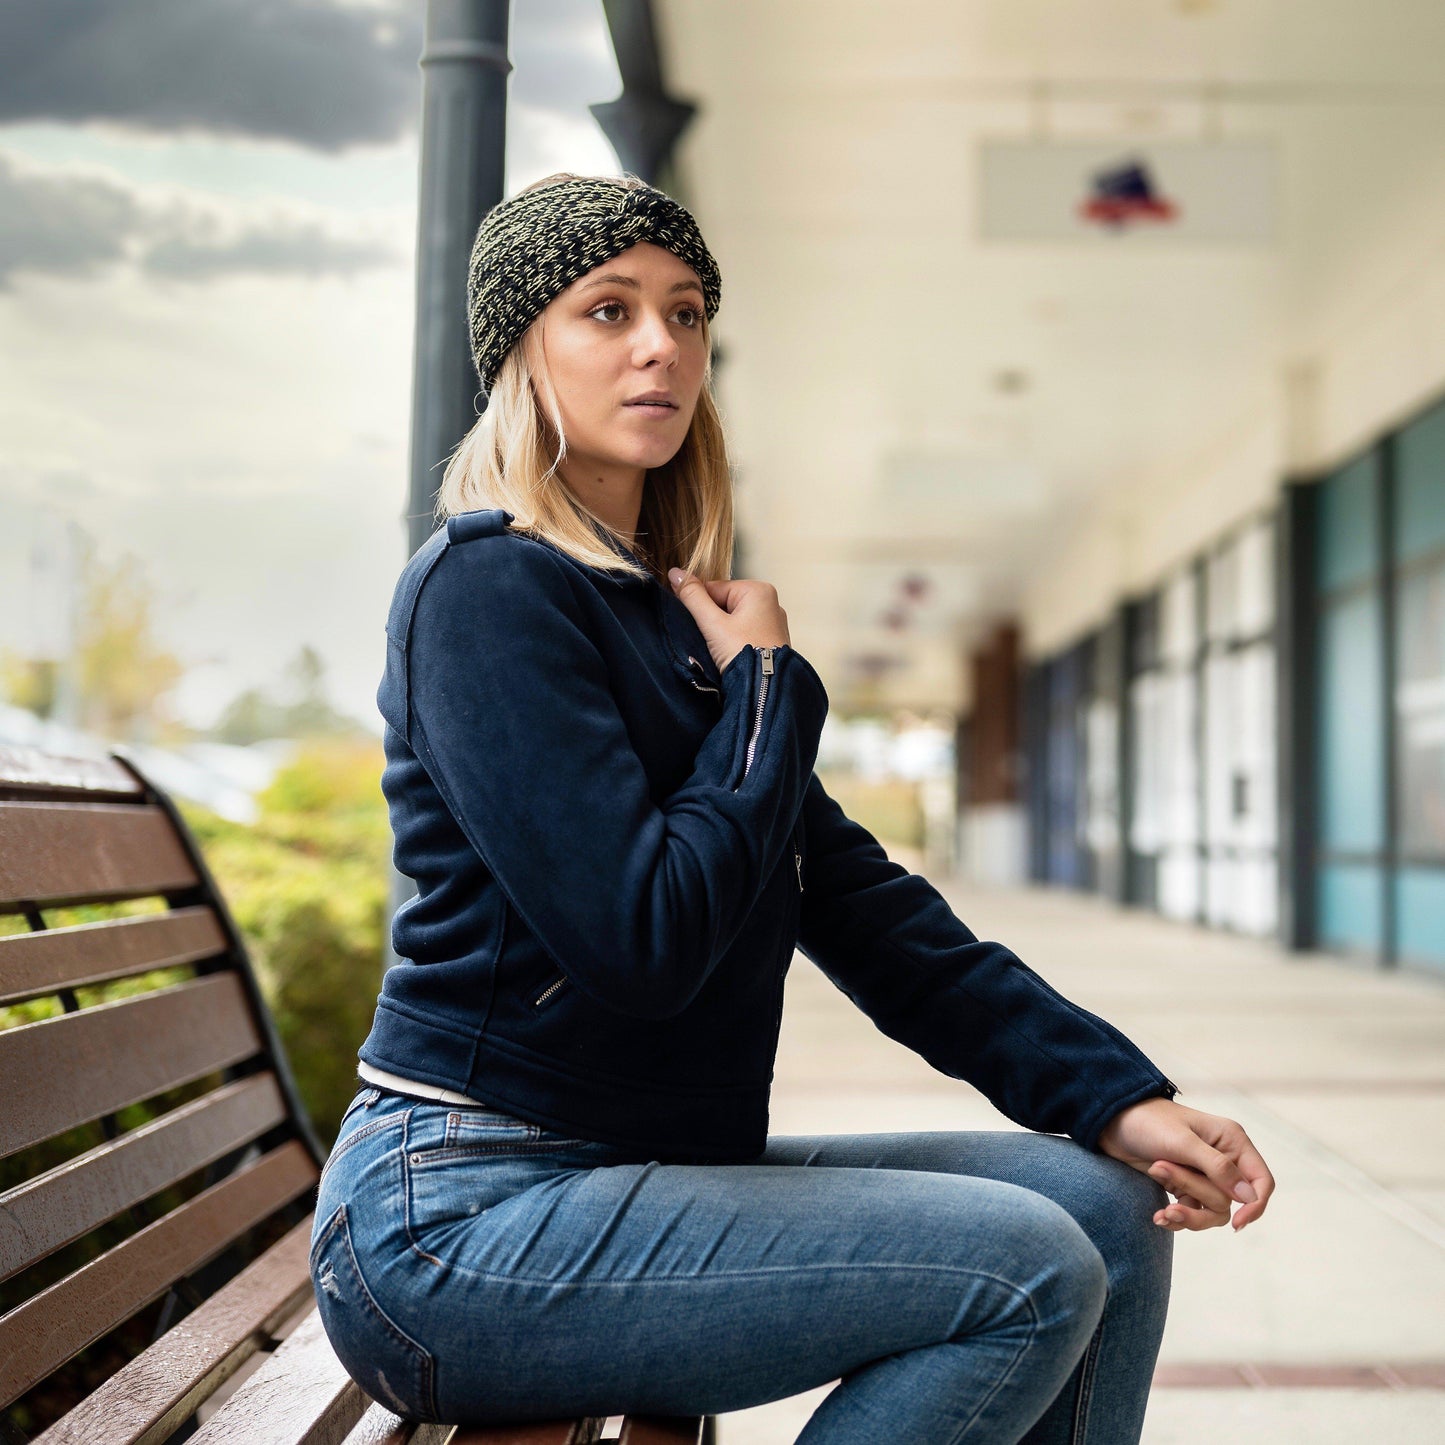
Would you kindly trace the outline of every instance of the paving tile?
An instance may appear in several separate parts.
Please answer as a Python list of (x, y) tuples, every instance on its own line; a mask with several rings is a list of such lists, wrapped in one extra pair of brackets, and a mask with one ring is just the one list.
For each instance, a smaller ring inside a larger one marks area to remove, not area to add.
[(1413, 1090), (1397, 1083), (1350, 1094), (1339, 1091), (1282, 1091), (1266, 1088), (1252, 1091), (1271, 1111), (1305, 1131), (1385, 1186), (1445, 1189), (1445, 1090)]
[[(1197, 1445), (1204, 1438), (1245, 1445), (1358, 1445), (1363, 1441), (1403, 1445), (1431, 1445), (1445, 1438), (1445, 1391), (1395, 1393), (1372, 1390), (1323, 1389), (1315, 1390), (1155, 1390), (1149, 1399), (1141, 1445)], [(782, 1435), (768, 1440), (758, 1436), (757, 1445), (784, 1445)]]

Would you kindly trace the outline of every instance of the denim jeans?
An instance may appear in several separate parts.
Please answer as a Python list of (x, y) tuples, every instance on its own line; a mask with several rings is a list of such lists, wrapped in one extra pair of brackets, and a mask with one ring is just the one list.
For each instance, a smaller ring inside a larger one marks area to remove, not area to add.
[(799, 1445), (1128, 1444), (1139, 1439), (1169, 1298), (1173, 1235), (1150, 1220), (1169, 1195), (1146, 1175), (1062, 1136), (1010, 1131), (938, 1131), (773, 1137), (757, 1159), (739, 1164), (660, 1162), (642, 1153), (540, 1127), (499, 1110), (423, 1100), (366, 1085), (350, 1104), (320, 1181), (309, 1263), (324, 1327), (342, 1363), (368, 1393), (410, 1419), (463, 1424), (632, 1412), (717, 1415), (792, 1396), (837, 1380), (798, 1436)]

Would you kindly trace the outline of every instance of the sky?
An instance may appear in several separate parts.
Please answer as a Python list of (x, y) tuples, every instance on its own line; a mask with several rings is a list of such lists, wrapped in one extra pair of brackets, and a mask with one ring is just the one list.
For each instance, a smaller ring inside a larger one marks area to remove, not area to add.
[[(65, 630), (64, 537), (78, 524), (106, 562), (135, 556), (155, 594), (158, 637), (188, 668), (170, 704), (185, 721), (204, 728), (246, 686), (281, 694), (284, 665), (307, 643), (324, 658), (332, 702), (379, 733), (374, 697), (383, 664), (385, 611), (408, 550), (405, 533), (423, 0), (0, 0), (0, 643), (31, 654), (62, 645)], [(618, 159), (585, 107), (617, 96), (620, 84), (600, 0), (513, 0), (505, 191), (559, 169), (617, 174)]]

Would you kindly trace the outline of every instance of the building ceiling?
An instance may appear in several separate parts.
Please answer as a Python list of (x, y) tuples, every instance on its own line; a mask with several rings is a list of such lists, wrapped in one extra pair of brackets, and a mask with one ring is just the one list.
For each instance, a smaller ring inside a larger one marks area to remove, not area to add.
[[(1438, 244), (1445, 164), (1445, 7), (1413, 0), (908, 0), (654, 0), (668, 90), (700, 107), (678, 150), (680, 192), (694, 209), (723, 271), (719, 396), (734, 451), (745, 572), (777, 584), (796, 644), (824, 672), (836, 709), (873, 704), (950, 709), (964, 702), (966, 648), (1019, 601), (1088, 517), (1130, 511), (1140, 495), (1212, 449), (1259, 409), (1279, 407), (1285, 369), (1360, 322), (1378, 294)], [(1001, 241), (981, 236), (978, 157), (985, 138), (1067, 141), (1268, 140), (1278, 149), (1278, 227), (1271, 242), (1192, 242), (1133, 234), (1079, 241)]]

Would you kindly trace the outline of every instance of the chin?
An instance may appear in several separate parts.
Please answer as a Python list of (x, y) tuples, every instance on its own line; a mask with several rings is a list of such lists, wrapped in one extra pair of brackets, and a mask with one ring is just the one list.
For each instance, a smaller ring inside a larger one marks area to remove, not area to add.
[(676, 456), (681, 447), (682, 439), (680, 438), (675, 442), (667, 442), (643, 448), (634, 448), (614, 453), (614, 459), (621, 464), (646, 468), (654, 468), (664, 465)]

